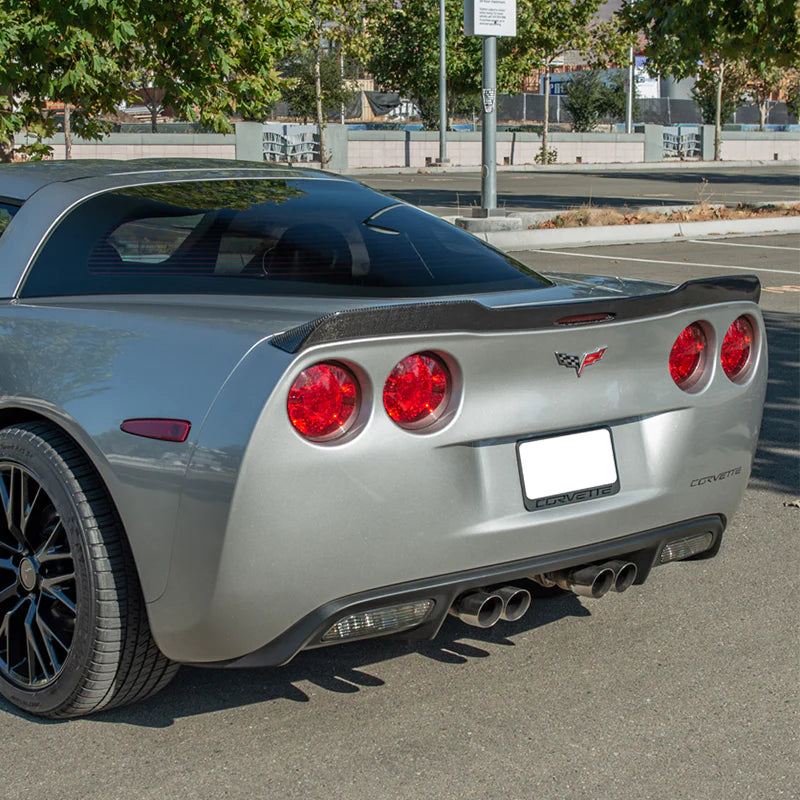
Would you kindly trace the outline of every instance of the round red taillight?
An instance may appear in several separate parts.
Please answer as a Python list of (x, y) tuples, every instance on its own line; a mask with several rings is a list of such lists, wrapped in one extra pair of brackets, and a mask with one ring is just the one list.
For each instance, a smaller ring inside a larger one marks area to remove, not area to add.
[(418, 353), (406, 357), (393, 368), (384, 385), (383, 398), (384, 406), (389, 416), (401, 427), (415, 428), (424, 427), (436, 421), (447, 407), (447, 401), (450, 394), (450, 374), (443, 360), (432, 353)]
[(320, 363), (303, 370), (293, 384), (288, 394), (287, 409), (290, 421), (296, 430), (306, 438), (317, 441), (328, 440), (341, 436), (348, 430), (356, 418), (359, 399), (359, 390), (357, 380), (347, 368), (335, 363)]
[(693, 323), (683, 330), (673, 344), (669, 358), (669, 370), (672, 378), (679, 388), (687, 390), (696, 384), (704, 366), (707, 343), (706, 337), (702, 327), (699, 323)]
[(754, 339), (753, 325), (746, 316), (740, 316), (731, 325), (726, 334), (722, 344), (720, 360), (724, 371), (729, 379), (736, 380), (745, 370), (750, 362)]

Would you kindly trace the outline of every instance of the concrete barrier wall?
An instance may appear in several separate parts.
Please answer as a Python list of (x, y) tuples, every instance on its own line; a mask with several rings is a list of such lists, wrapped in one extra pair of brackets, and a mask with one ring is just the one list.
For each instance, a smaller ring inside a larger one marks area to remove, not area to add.
[(792, 131), (767, 131), (763, 132), (749, 131), (723, 131), (721, 150), (721, 156), (723, 160), (759, 160), (763, 161), (778, 160), (800, 160), (800, 133)]
[[(407, 167), (422, 167), (435, 162), (439, 155), (438, 132), (416, 131), (350, 131), (348, 135), (348, 168)], [(644, 160), (644, 134), (574, 134), (552, 133), (547, 148), (556, 151), (558, 163), (605, 163), (640, 162)], [(497, 164), (502, 165), (532, 165), (541, 148), (541, 136), (528, 133), (501, 133), (497, 133)], [(450, 132), (447, 139), (447, 156), (452, 166), (480, 166), (482, 159), (481, 133), (477, 132)]]
[[(74, 140), (72, 158), (96, 158), (119, 159), (176, 157), (259, 160), (263, 153), (263, 129), (260, 123), (238, 122), (234, 134), (110, 134), (100, 141)], [(438, 131), (356, 131), (332, 123), (326, 130), (326, 146), (329, 151), (330, 167), (335, 170), (392, 167), (422, 168), (437, 161), (439, 154)], [(635, 134), (601, 133), (551, 133), (548, 144), (560, 164), (631, 163), (657, 162), (663, 160), (663, 127), (646, 124)], [(800, 131), (723, 131), (722, 158), (728, 161), (800, 160)], [(497, 165), (533, 165), (541, 147), (541, 136), (531, 133), (500, 132), (497, 136)], [(447, 156), (452, 166), (480, 167), (482, 150), (480, 132), (457, 131), (448, 133)], [(713, 157), (713, 126), (698, 126), (701, 135), (703, 158)], [(64, 138), (60, 135), (45, 142), (53, 146), (55, 159), (64, 159)]]
[[(235, 135), (210, 134), (127, 134), (121, 133), (108, 135), (100, 141), (87, 141), (77, 138), (73, 140), (72, 157), (76, 159), (93, 158), (122, 160), (140, 158), (202, 158), (235, 159), (237, 151), (237, 140)], [(65, 158), (65, 147), (63, 133), (44, 141), (53, 147), (53, 157), (58, 160)]]

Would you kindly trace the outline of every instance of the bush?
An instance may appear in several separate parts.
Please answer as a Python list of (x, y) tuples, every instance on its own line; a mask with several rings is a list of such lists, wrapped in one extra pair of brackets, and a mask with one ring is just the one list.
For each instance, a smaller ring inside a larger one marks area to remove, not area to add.
[(593, 130), (596, 125), (603, 110), (606, 91), (603, 83), (599, 75), (596, 71), (579, 72), (567, 83), (566, 88), (567, 99), (566, 106), (572, 118), (573, 130), (577, 132), (587, 132)]

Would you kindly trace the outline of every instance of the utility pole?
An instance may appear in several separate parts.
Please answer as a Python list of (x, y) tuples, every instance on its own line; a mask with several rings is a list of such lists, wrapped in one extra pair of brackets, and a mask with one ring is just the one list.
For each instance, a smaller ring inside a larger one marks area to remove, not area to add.
[(446, 154), (447, 144), (447, 92), (446, 69), (446, 27), (445, 0), (439, 0), (440, 46), (439, 85), (439, 157), (436, 164), (442, 165), (450, 163)]
[[(628, 82), (626, 104), (626, 119), (625, 130), (627, 134), (633, 133), (633, 125), (632, 121), (633, 113), (633, 105), (635, 81), (635, 70), (634, 49), (632, 43), (629, 48), (628, 57)], [(629, 5), (632, 4), (633, 0), (629, 0)]]

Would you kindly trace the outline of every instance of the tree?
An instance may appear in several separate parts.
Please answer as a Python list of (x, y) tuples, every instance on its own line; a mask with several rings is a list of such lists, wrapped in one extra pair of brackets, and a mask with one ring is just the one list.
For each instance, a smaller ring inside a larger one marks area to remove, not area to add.
[[(309, 53), (311, 57), (314, 81), (315, 115), (319, 133), (320, 161), (323, 170), (327, 165), (327, 155), (325, 143), (325, 121), (324, 107), (328, 101), (325, 96), (322, 73), (325, 54), (330, 50), (332, 44), (338, 44), (342, 51), (349, 56), (357, 58), (365, 53), (367, 36), (365, 21), (365, 3), (361, 0), (309, 0), (305, 6), (307, 13), (301, 35), (300, 50)], [(372, 4), (384, 8), (386, 0), (377, 0)]]
[(788, 112), (794, 116), (796, 121), (800, 121), (800, 71), (796, 71), (789, 77), (789, 87), (787, 91), (787, 99), (786, 103)]
[(599, 8), (601, 0), (518, 0), (517, 9), (518, 34), (514, 43), (518, 55), (526, 60), (531, 67), (544, 70), (545, 82), (544, 90), (545, 98), (544, 121), (541, 152), (542, 158), (546, 158), (548, 143), (549, 121), (550, 74), (554, 61), (569, 51), (574, 50), (585, 53), (589, 50), (592, 40), (589, 26)]
[(759, 130), (765, 130), (771, 95), (780, 89), (786, 78), (786, 70), (772, 63), (763, 61), (754, 55), (744, 61), (744, 76), (747, 88), (759, 112)]
[[(135, 35), (130, 3), (125, 0), (41, 0), (35, 3), (22, 3), (17, 0), (0, 0), (0, 143), (0, 161), (12, 161), (16, 135), (25, 129), (41, 138), (55, 134), (55, 116), (43, 111), (48, 101), (61, 101), (67, 104), (67, 134), (72, 130), (87, 138), (98, 138), (104, 129), (96, 117), (113, 111), (127, 95), (127, 72), (123, 45)], [(19, 150), (32, 155), (41, 155), (45, 147), (25, 143)]]
[[(304, 49), (284, 64), (284, 74), (289, 80), (281, 96), (288, 102), (292, 113), (305, 119), (316, 118), (316, 54)], [(325, 117), (351, 103), (357, 93), (351, 88), (351, 84), (343, 74), (340, 52), (330, 49), (323, 53), (320, 59), (320, 79), (322, 104)], [(352, 64), (345, 60), (348, 71), (352, 72)]]
[[(704, 124), (714, 124), (719, 106), (720, 120), (722, 124), (730, 122), (737, 107), (744, 101), (746, 80), (740, 63), (722, 61), (717, 63), (703, 64), (698, 69), (691, 95), (700, 110)], [(722, 94), (718, 101), (718, 86), (722, 83)], [(719, 70), (724, 70), (724, 81), (720, 81)]]
[(714, 70), (716, 99), (715, 120), (715, 161), (720, 158), (723, 90), (727, 66), (759, 48), (766, 59), (778, 65), (791, 65), (797, 61), (800, 44), (795, 0), (636, 0), (618, 12), (624, 28), (632, 32), (643, 32), (646, 37), (645, 53), (650, 69), (681, 79), (694, 76), (699, 62)]
[[(616, 69), (609, 72), (603, 86), (600, 115), (615, 121), (622, 121), (626, 119), (627, 105), (627, 70)], [(634, 94), (632, 115), (635, 119), (639, 114), (639, 109), (636, 100), (636, 86), (634, 80)]]
[(160, 104), (174, 107), (177, 114), (217, 132), (232, 131), (231, 116), (261, 120), (279, 97), (282, 81), (277, 65), (284, 58), (307, 23), (308, 15), (300, 0), (129, 0), (137, 5), (137, 36), (130, 42), (132, 65), (139, 76), (145, 76), (145, 82), (163, 91)]
[(567, 109), (572, 117), (573, 131), (578, 132), (588, 132), (594, 129), (602, 112), (605, 99), (604, 85), (600, 76), (595, 70), (577, 73), (566, 85), (567, 103)]
[[(439, 128), (439, 0), (405, 0), (399, 8), (381, 9), (370, 18), (370, 30), (374, 43), (368, 66), (379, 86), (411, 96), (419, 108), (423, 123), (427, 129)], [(463, 0), (446, 0), (445, 9), (447, 110), (450, 119), (458, 96), (478, 94), (481, 88), (481, 40), (476, 37), (465, 37), (463, 33)]]
[[(178, 113), (216, 131), (231, 131), (231, 115), (261, 118), (278, 96), (281, 79), (276, 66), (300, 31), (305, 17), (301, 0), (38, 0), (34, 2), (0, 0), (0, 159), (11, 160), (15, 135), (26, 128), (41, 137), (55, 133), (54, 115), (42, 112), (49, 100), (67, 103), (68, 127), (84, 138), (99, 138), (105, 129), (97, 116), (113, 112), (130, 94), (130, 89), (143, 74), (164, 93), (163, 103), (173, 106)], [(34, 146), (22, 149), (42, 151)]]

